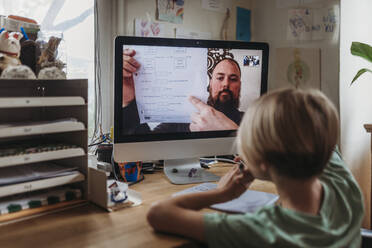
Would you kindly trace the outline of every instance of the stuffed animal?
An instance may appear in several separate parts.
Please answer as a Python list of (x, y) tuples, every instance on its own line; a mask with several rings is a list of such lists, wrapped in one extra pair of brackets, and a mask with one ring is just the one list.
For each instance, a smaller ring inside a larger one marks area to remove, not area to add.
[(0, 76), (3, 70), (4, 71), (8, 66), (12, 66), (21, 65), (21, 63), (19, 59), (11, 56), (9, 56), (5, 54), (0, 52)]
[(13, 32), (9, 33), (8, 31), (4, 31), (0, 33), (0, 52), (13, 57), (19, 58), (21, 48), (20, 41), (23, 36), (21, 33), (17, 32)]
[(23, 65), (20, 65), (16, 66), (8, 66), (2, 73), (0, 78), (5, 79), (36, 79), (36, 77), (34, 73), (28, 66)]
[(66, 75), (63, 71), (56, 67), (48, 67), (41, 69), (38, 75), (38, 79), (66, 79)]

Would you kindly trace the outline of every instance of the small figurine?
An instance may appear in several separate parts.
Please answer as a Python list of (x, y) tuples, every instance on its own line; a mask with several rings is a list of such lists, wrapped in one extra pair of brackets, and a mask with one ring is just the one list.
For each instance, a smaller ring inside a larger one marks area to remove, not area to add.
[(20, 40), (23, 36), (21, 33), (17, 32), (13, 32), (9, 33), (8, 31), (4, 30), (0, 33), (0, 75), (8, 66), (12, 66), (21, 65), (21, 61), (19, 60), (20, 50)]
[(0, 52), (12, 57), (19, 58), (20, 54), (21, 47), (20, 42), (23, 36), (21, 33), (17, 32), (13, 32), (9, 33), (8, 31), (4, 31), (0, 33)]
[(65, 67), (65, 64), (61, 61), (57, 59), (57, 57), (58, 47), (61, 41), (61, 38), (59, 38), (52, 36), (47, 43), (45, 48), (42, 52), (40, 57), (39, 58), (38, 64), (40, 65), (40, 68), (51, 67), (55, 66), (56, 67), (61, 70)]

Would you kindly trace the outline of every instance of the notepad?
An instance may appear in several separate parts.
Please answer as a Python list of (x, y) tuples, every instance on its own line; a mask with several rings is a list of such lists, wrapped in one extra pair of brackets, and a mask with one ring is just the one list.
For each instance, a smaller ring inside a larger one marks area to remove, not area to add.
[[(224, 203), (214, 204), (210, 208), (222, 211), (236, 213), (253, 213), (265, 206), (272, 205), (278, 200), (279, 196), (274, 194), (258, 191), (248, 190), (239, 197), (230, 201)], [(202, 192), (217, 188), (217, 184), (211, 183), (204, 183), (199, 185), (198, 185), (176, 193), (175, 192), (174, 196), (190, 193)]]

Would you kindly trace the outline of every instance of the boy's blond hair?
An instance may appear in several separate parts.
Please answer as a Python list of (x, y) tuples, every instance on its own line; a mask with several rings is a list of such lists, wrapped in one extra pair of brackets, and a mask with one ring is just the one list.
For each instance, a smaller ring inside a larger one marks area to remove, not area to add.
[(239, 152), (244, 160), (254, 165), (258, 165), (263, 163), (274, 168), (281, 175), (292, 178), (306, 179), (320, 174), (328, 161), (338, 140), (339, 134), (339, 122), (337, 110), (328, 98), (321, 92), (317, 90), (282, 89), (266, 94), (256, 101), (247, 111), (240, 126), (237, 139)]

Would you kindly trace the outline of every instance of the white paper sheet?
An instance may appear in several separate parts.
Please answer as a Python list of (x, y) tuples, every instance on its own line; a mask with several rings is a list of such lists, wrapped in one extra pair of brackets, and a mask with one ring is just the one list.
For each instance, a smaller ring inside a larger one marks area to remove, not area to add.
[(213, 11), (217, 12), (226, 13), (226, 9), (229, 8), (231, 9), (232, 5), (231, 1), (229, 0), (202, 0), (201, 4), (203, 9), (210, 10), (208, 11)]
[(323, 0), (276, 0), (276, 7), (279, 8), (286, 8), (297, 7), (301, 7), (306, 5), (307, 6), (311, 4), (311, 5), (316, 4), (320, 4), (325, 1)]
[[(252, 213), (256, 211), (265, 206), (273, 204), (277, 201), (279, 197), (277, 195), (269, 193), (251, 190), (247, 190), (247, 191), (237, 198), (230, 201), (224, 203), (216, 204), (209, 207), (219, 210), (228, 212), (241, 213)], [(174, 196), (190, 193), (204, 192), (214, 189), (218, 186), (213, 183), (204, 183), (199, 185), (189, 188), (179, 192), (175, 193)]]
[(136, 50), (135, 59), (142, 65), (134, 76), (135, 88), (135, 95), (140, 119), (140, 123), (158, 122), (175, 123), (191, 123), (190, 114), (196, 110), (187, 99), (191, 95), (197, 97), (205, 103), (208, 97), (207, 88), (208, 83), (207, 76), (207, 48), (186, 48), (174, 47), (140, 46), (134, 45), (132, 46), (124, 46), (124, 49), (128, 48)]
[(314, 11), (314, 16), (312, 32), (312, 39), (315, 40), (320, 40), (324, 39), (329, 40), (335, 39), (333, 40), (338, 40), (339, 30), (339, 5), (332, 5), (334, 6), (329, 6), (324, 8), (316, 9)]

